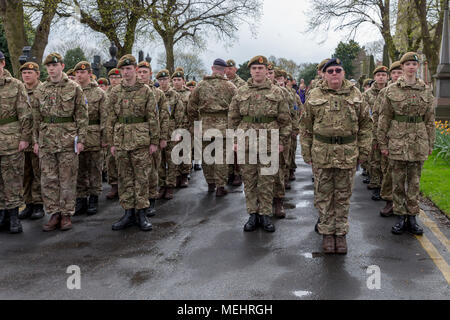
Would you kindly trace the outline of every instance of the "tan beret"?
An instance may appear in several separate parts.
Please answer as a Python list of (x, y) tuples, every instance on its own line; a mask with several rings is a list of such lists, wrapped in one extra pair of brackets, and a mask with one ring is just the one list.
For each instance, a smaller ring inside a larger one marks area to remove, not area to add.
[(178, 71), (184, 73), (184, 68), (182, 67), (177, 67), (175, 70), (176, 73)]
[(389, 73), (389, 71), (387, 67), (385, 66), (381, 66), (377, 67), (373, 72), (373, 76), (374, 75), (377, 73), (382, 72)]
[(318, 70), (320, 70), (321, 71), (325, 65), (330, 59), (328, 58), (326, 59), (325, 59), (318, 64), (317, 69)]
[(104, 78), (99, 78), (97, 82), (99, 85), (109, 85), (109, 83), (108, 79)]
[(74, 66), (74, 71), (83, 70), (91, 71), (89, 70), (91, 70), (91, 66), (89, 62), (85, 61), (80, 61), (82, 62), (77, 63), (75, 67)]
[(151, 66), (149, 62), (145, 61), (142, 61), (138, 63), (137, 67), (140, 68), (147, 68), (151, 70)]
[(276, 78), (281, 77), (282, 77), (286, 78), (287, 76), (287, 75), (286, 71), (278, 68), (275, 68), (275, 76)]
[(50, 53), (45, 59), (43, 63), (45, 65), (46, 65), (50, 63), (63, 63), (63, 59), (61, 55), (58, 53)]
[(172, 78), (183, 78), (184, 80), (184, 73), (181, 71), (175, 71), (172, 76)]
[(288, 73), (286, 78), (288, 78), (286, 79), (291, 81), (294, 80), (294, 79), (292, 75), (293, 74)]
[(115, 68), (113, 68), (113, 69), (109, 71), (108, 76), (109, 78), (112, 75), (116, 75), (121, 77), (121, 74), (119, 69)]
[(127, 54), (120, 58), (120, 59), (118, 63), (117, 68), (120, 69), (121, 67), (131, 65), (136, 66), (137, 64), (136, 60), (134, 56), (130, 54)]
[(415, 61), (419, 62), (419, 58), (416, 52), (408, 52), (404, 54), (400, 60), (400, 64), (403, 64), (408, 61)]
[(231, 59), (230, 59), (226, 61), (227, 66), (230, 67), (235, 67), (236, 65), (235, 61)]
[(34, 71), (39, 72), (39, 65), (37, 63), (33, 62), (26, 62), (20, 67), (19, 71), (27, 70), (31, 70)]
[(68, 70), (67, 70), (66, 74), (69, 76), (75, 76), (74, 71), (74, 69), (70, 69)]
[(191, 87), (195, 87), (197, 83), (195, 81), (191, 81), (187, 83), (186, 86)]
[(401, 65), (400, 61), (396, 61), (392, 63), (389, 69), (390, 73), (391, 72), (394, 70), (401, 69)]
[(267, 66), (268, 65), (268, 61), (266, 57), (261, 55), (260, 55), (253, 57), (248, 63), (248, 67), (250, 67), (255, 64), (259, 65), (263, 65)]
[(165, 77), (170, 77), (170, 74), (168, 70), (166, 69), (162, 69), (164, 70), (160, 70), (158, 73), (157, 72), (156, 79), (159, 79)]
[(367, 79), (365, 79), (363, 83), (363, 87), (365, 87), (369, 85), (370, 85), (370, 83), (374, 80), (369, 78)]

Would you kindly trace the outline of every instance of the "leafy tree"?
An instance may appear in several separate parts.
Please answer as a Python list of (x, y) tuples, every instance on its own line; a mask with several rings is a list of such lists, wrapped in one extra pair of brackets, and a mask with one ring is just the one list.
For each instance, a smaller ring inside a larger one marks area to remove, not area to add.
[[(207, 72), (205, 67), (202, 61), (199, 57), (198, 53), (194, 53), (196, 51), (184, 52), (180, 50), (176, 50), (174, 54), (175, 62), (175, 67), (181, 67), (184, 69), (184, 73), (187, 81), (188, 80), (194, 79), (198, 81), (202, 79)], [(167, 65), (166, 60), (166, 54), (163, 52), (158, 58), (157, 62), (159, 66), (163, 68)]]
[(251, 77), (250, 70), (247, 65), (248, 65), (249, 61), (246, 61), (238, 66), (240, 67), (238, 68), (237, 73), (242, 79), (246, 81)]
[(85, 55), (82, 49), (78, 47), (77, 48), (71, 49), (67, 51), (64, 57), (65, 70), (63, 71), (67, 71), (74, 68), (78, 62), (87, 60)]
[(350, 79), (354, 77), (354, 73), (353, 60), (357, 57), (359, 52), (361, 48), (358, 43), (351, 39), (348, 43), (340, 42), (335, 50), (335, 52), (333, 55), (334, 58), (338, 58), (342, 60), (343, 67), (346, 73), (346, 78)]
[(295, 79), (299, 76), (300, 70), (301, 67), (294, 61), (289, 59), (283, 58), (277, 58), (274, 56), (269, 56), (269, 61), (273, 62), (278, 68), (282, 69), (291, 74), (292, 74)]
[(297, 82), (300, 83), (300, 79), (304, 79), (306, 87), (307, 86), (309, 86), (310, 82), (314, 79), (317, 73), (317, 69), (318, 63), (305, 63), (300, 65), (299, 77)]

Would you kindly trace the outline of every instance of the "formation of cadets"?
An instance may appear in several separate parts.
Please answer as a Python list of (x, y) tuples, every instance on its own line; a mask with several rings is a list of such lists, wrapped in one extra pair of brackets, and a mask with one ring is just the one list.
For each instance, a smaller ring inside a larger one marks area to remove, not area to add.
[[(211, 68), (212, 72), (197, 84), (192, 81), (186, 84), (183, 68), (177, 68), (173, 74), (164, 69), (155, 74), (158, 85), (152, 82), (152, 66), (146, 61), (138, 63), (133, 55), (124, 55), (106, 77), (94, 80), (90, 63), (83, 60), (65, 74), (62, 56), (51, 52), (43, 62), (50, 77), (41, 84), (39, 64), (27, 62), (20, 67), (22, 82), (14, 79), (5, 68), (5, 58), (0, 51), (0, 228), (13, 233), (22, 233), (21, 219), (41, 219), (46, 212), (50, 217), (43, 227), (44, 231), (72, 229), (71, 217), (80, 214), (95, 215), (98, 211), (98, 200), (102, 190), (102, 175), (106, 172), (110, 188), (107, 199), (119, 199), (124, 215), (111, 227), (114, 231), (137, 225), (143, 231), (153, 230), (149, 218), (156, 214), (156, 199), (173, 199), (175, 187), (188, 188), (192, 162), (174, 164), (171, 157), (172, 149), (182, 140), (182, 136), (171, 134), (177, 129), (184, 129), (193, 134), (195, 121), (201, 121), (203, 130), (216, 129), (226, 136), (226, 130), (275, 129), (279, 132), (279, 169), (273, 174), (264, 173), (271, 166), (258, 159), (256, 163), (249, 164), (249, 141), (245, 143), (245, 164), (237, 164), (238, 144), (234, 145), (234, 164), (194, 164), (195, 170), (202, 170), (210, 193), (220, 197), (227, 196), (227, 185), (240, 186), (243, 182), (248, 219), (243, 230), (250, 233), (259, 227), (268, 232), (276, 231), (271, 218), (285, 218), (283, 199), (295, 176), (295, 156), (299, 137), (303, 160), (311, 166), (314, 185), (314, 205), (319, 213), (315, 229), (323, 238), (323, 252), (347, 254), (346, 234), (349, 230), (348, 216), (355, 173), (360, 164), (374, 201), (385, 200), (386, 204), (380, 213), (384, 218), (395, 214), (397, 220), (392, 228), (393, 233), (400, 234), (406, 231), (419, 235), (424, 232), (417, 222), (420, 173), (424, 162), (432, 152), (435, 138), (433, 98), (430, 87), (415, 76), (420, 63), (416, 53), (410, 51), (389, 67), (381, 66), (373, 71), (374, 81), (364, 83), (364, 94), (347, 79), (339, 58), (326, 59), (317, 66), (318, 75), (312, 82), (303, 105), (298, 91), (293, 88), (294, 78), (262, 56), (254, 56), (248, 63), (251, 76), (247, 82), (238, 77), (235, 61), (216, 59)], [(203, 150), (211, 144), (211, 140), (199, 142)], [(270, 155), (270, 141), (266, 147)]]

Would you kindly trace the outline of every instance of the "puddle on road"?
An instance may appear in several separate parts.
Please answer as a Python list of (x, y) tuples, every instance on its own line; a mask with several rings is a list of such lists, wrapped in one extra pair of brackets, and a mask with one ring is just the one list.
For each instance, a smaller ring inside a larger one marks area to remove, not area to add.
[(304, 200), (299, 202), (294, 206), (297, 208), (305, 208), (310, 206), (311, 205), (311, 201)]
[(293, 294), (298, 297), (303, 297), (311, 294), (313, 293), (308, 291), (304, 291), (298, 290), (300, 291), (294, 291)]

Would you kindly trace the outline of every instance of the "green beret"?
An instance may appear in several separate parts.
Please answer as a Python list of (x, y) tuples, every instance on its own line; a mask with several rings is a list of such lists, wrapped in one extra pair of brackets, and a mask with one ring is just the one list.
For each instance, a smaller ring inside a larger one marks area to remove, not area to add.
[(74, 69), (70, 69), (65, 73), (69, 76), (75, 76), (74, 71)]
[(19, 71), (28, 70), (39, 72), (39, 65), (37, 63), (33, 62), (26, 62), (20, 67)]
[(112, 75), (117, 75), (121, 77), (121, 74), (119, 69), (115, 68), (113, 68), (113, 69), (109, 71), (108, 76), (109, 78)]
[(145, 61), (142, 61), (138, 63), (137, 66), (139, 68), (147, 68), (151, 70), (151, 66), (149, 62)]
[(184, 72), (180, 71), (177, 71), (177, 70), (173, 73), (172, 78), (183, 78), (184, 80)]
[(230, 67), (235, 67), (236, 65), (235, 61), (231, 59), (230, 59), (226, 61), (227, 66)]
[(91, 66), (89, 62), (85, 61), (80, 61), (82, 62), (77, 63), (74, 69), (74, 71), (83, 70), (91, 71), (89, 70), (91, 70)]
[(419, 58), (417, 54), (418, 53), (412, 52), (406, 52), (402, 57), (400, 61), (400, 64), (403, 64), (408, 61), (415, 61), (419, 62)]
[(392, 63), (389, 69), (390, 73), (391, 72), (394, 70), (401, 69), (401, 65), (400, 61), (396, 61)]
[(131, 65), (136, 66), (137, 64), (136, 60), (134, 56), (130, 54), (127, 54), (120, 58), (120, 59), (118, 63), (117, 68), (119, 69), (124, 66), (128, 66)]
[(318, 64), (317, 69), (318, 70), (322, 71), (322, 70), (324, 66), (330, 59), (328, 58), (326, 59), (325, 59), (321, 62)]
[(369, 78), (367, 79), (365, 79), (363, 83), (363, 87), (365, 87), (372, 84), (370, 83), (374, 80)]
[(387, 73), (389, 72), (387, 67), (385, 66), (380, 66), (378, 67), (373, 71), (373, 75), (377, 74), (375, 73), (383, 72)]
[(268, 65), (268, 61), (267, 58), (261, 55), (259, 55), (254, 57), (249, 61), (248, 65), (249, 69), (252, 65), (256, 64), (259, 65), (263, 65), (267, 66)]
[(43, 63), (45, 65), (52, 63), (63, 63), (63, 59), (61, 55), (57, 53), (50, 53), (45, 59)]
[(197, 83), (195, 81), (191, 81), (187, 83), (186, 86), (191, 87), (195, 87)]
[(162, 69), (164, 70), (160, 70), (158, 73), (157, 72), (156, 79), (159, 79), (165, 77), (170, 77), (170, 74), (168, 70), (166, 69)]
[(109, 85), (109, 83), (108, 79), (104, 78), (99, 78), (97, 82), (99, 85)]

